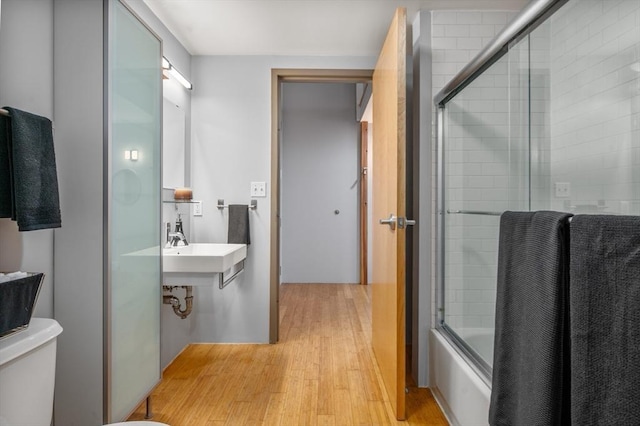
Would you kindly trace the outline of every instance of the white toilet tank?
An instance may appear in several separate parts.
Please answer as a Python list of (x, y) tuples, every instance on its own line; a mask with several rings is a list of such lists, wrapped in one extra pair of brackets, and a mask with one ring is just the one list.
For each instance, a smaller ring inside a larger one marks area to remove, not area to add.
[(32, 318), (28, 329), (0, 339), (0, 426), (50, 426), (52, 418), (55, 374), (57, 336), (62, 332), (62, 327), (54, 319)]

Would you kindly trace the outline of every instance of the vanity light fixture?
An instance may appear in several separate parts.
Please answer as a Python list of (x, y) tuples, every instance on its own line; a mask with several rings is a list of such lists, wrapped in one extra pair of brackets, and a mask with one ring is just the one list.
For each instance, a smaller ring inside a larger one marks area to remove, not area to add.
[(163, 70), (165, 70), (188, 90), (192, 90), (193, 86), (165, 57), (162, 57), (162, 66)]

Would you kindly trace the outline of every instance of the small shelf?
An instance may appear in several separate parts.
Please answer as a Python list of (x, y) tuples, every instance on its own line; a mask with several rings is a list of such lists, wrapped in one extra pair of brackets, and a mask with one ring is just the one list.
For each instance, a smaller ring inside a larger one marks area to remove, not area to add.
[(161, 202), (171, 204), (193, 204), (198, 202), (199, 201), (189, 200), (164, 200)]

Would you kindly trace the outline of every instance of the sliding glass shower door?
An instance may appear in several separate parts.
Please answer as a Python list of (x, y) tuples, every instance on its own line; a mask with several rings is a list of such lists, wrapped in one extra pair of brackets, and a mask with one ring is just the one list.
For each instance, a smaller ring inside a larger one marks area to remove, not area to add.
[(549, 210), (586, 214), (640, 215), (640, 17), (640, 3), (636, 0), (586, 0), (573, 2), (559, 2), (556, 9), (542, 15), (514, 38), (507, 47), (502, 46), (465, 81), (438, 94), (439, 195), (438, 200), (438, 274), (440, 287), (439, 322), (445, 332), (489, 377), (492, 362), (498, 250), (499, 215), (506, 210), (532, 211)]
[(442, 181), (444, 185), (443, 191), (442, 220), (443, 230), (444, 290), (440, 322), (469, 354), (478, 360), (480, 366), (490, 374), (493, 354), (498, 237), (500, 214), (506, 210), (529, 210), (530, 144), (528, 129), (529, 119), (529, 95), (528, 44), (526, 40), (512, 48), (508, 54), (501, 57), (472, 82), (448, 101), (443, 112), (444, 136)]

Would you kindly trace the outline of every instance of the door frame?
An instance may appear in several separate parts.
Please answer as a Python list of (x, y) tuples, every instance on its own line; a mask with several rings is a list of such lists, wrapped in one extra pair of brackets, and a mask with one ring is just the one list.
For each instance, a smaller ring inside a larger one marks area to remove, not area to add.
[(360, 230), (360, 285), (368, 285), (368, 230), (368, 197), (369, 193), (368, 182), (369, 177), (368, 172), (369, 122), (361, 121), (360, 124), (360, 198), (359, 202)]
[(316, 83), (325, 82), (348, 83), (359, 83), (371, 81), (373, 76), (373, 69), (311, 69), (289, 68), (273, 68), (271, 72), (271, 195), (270, 218), (270, 279), (269, 302), (269, 344), (277, 343), (279, 336), (279, 297), (280, 275), (280, 218), (279, 214), (280, 204), (280, 127), (281, 85), (286, 82), (305, 82)]

